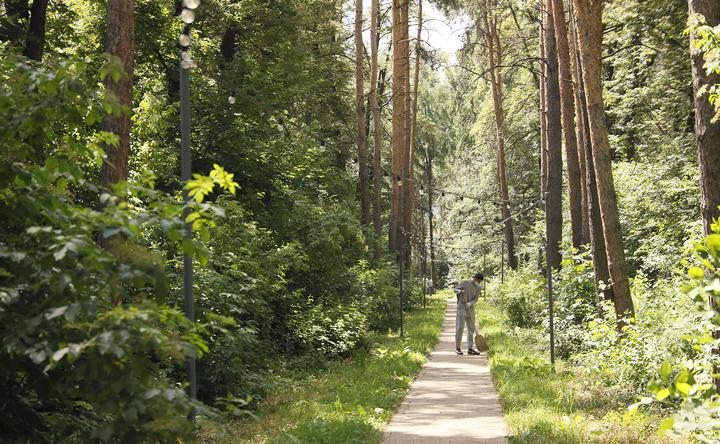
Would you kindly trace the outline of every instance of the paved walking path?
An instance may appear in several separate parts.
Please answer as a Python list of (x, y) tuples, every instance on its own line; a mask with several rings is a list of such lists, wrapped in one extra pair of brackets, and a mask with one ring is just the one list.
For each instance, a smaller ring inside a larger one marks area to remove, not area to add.
[[(439, 342), (413, 384), (409, 393), (388, 425), (383, 436), (382, 444), (431, 444), (506, 443), (507, 430), (498, 396), (492, 381), (486, 353), (479, 356), (456, 356), (454, 342), (456, 304), (454, 295), (449, 301)], [(467, 348), (464, 336), (463, 351)]]

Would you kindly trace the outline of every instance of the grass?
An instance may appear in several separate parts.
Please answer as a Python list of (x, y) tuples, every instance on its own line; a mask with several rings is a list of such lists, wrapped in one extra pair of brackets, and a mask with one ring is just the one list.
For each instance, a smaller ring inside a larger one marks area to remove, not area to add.
[(208, 421), (201, 424), (201, 441), (209, 443), (378, 443), (383, 429), (436, 344), (446, 306), (446, 293), (429, 298), (427, 309), (417, 309), (407, 314), (405, 320), (405, 337), (401, 338), (396, 334), (371, 336), (369, 347), (356, 353), (351, 359), (329, 363), (327, 371), (309, 372), (302, 375), (291, 373), (273, 376), (277, 383), (255, 413), (255, 419), (222, 425)]
[(549, 342), (542, 332), (535, 330), (507, 328), (500, 311), (486, 303), (480, 303), (476, 311), (480, 327), (491, 348), (490, 357), (491, 371), (502, 402), (511, 436), (510, 443), (664, 443), (673, 441), (659, 438), (655, 431), (660, 418), (649, 415), (638, 414), (626, 418), (624, 414), (627, 395), (596, 383), (588, 376), (577, 373), (561, 361), (556, 362), (555, 372), (551, 369), (547, 352)]

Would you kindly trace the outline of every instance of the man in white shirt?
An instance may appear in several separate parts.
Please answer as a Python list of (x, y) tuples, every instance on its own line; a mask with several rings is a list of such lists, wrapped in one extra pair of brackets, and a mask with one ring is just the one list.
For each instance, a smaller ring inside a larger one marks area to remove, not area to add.
[(455, 337), (456, 345), (456, 353), (462, 356), (461, 344), (463, 331), (466, 323), (467, 324), (467, 330), (468, 355), (479, 355), (479, 352), (474, 349), (475, 321), (475, 316), (474, 307), (479, 297), (482, 287), (482, 283), (485, 276), (481, 273), (476, 273), (473, 278), (462, 282), (454, 290), (458, 299), (456, 321), (456, 333)]

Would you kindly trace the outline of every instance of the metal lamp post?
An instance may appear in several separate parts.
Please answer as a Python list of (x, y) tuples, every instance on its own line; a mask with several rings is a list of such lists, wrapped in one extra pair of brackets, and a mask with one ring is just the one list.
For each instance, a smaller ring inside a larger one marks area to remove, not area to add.
[[(399, 265), (400, 283), (399, 287), (400, 293), (400, 337), (404, 337), (404, 287), (405, 255), (405, 230), (400, 222), (399, 231)], [(404, 202), (402, 190), (404, 179), (397, 175), (397, 179), (400, 197), (399, 202), (399, 212), (402, 222), (402, 216), (404, 213)]]
[[(181, 175), (183, 183), (190, 181), (192, 170), (190, 145), (191, 141), (190, 104), (190, 70), (193, 64), (189, 54), (190, 35), (190, 25), (194, 20), (194, 10), (199, 6), (200, 0), (183, 0), (183, 9), (180, 16), (185, 25), (178, 41), (180, 48), (179, 83), (180, 95), (180, 114), (181, 120), (180, 124), (181, 142)], [(183, 256), (183, 280), (184, 312), (189, 321), (194, 321), (195, 315), (193, 292), (193, 256), (184, 251)], [(187, 377), (189, 385), (187, 391), (192, 400), (197, 398), (197, 378), (195, 357), (194, 352), (187, 356), (185, 364)], [(183, 216), (185, 221), (191, 212), (189, 205), (190, 201), (188, 190), (183, 189), (183, 198), (185, 205)], [(186, 223), (184, 234), (185, 240), (192, 240), (192, 223)], [(194, 419), (195, 413), (193, 409), (189, 415), (190, 421)]]
[(548, 191), (544, 195), (545, 199), (546, 237), (546, 258), (547, 278), (548, 300), (549, 322), (550, 348), (550, 362), (554, 369), (555, 357), (554, 324), (553, 296), (552, 275), (552, 268), (550, 258), (550, 252), (547, 241), (550, 230), (550, 221), (547, 209), (547, 204), (549, 196)]

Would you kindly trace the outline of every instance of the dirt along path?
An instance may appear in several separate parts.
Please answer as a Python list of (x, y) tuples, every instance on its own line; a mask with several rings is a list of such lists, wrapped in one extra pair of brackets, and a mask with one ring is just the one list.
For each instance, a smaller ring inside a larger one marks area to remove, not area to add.
[(439, 342), (422, 369), (396, 414), (392, 418), (384, 433), (382, 444), (436, 443), (440, 444), (489, 443), (506, 443), (507, 430), (499, 398), (492, 381), (486, 353), (476, 356), (466, 355), (467, 346), (463, 335), (463, 356), (456, 355), (454, 341), (456, 303), (454, 295), (449, 301)]

